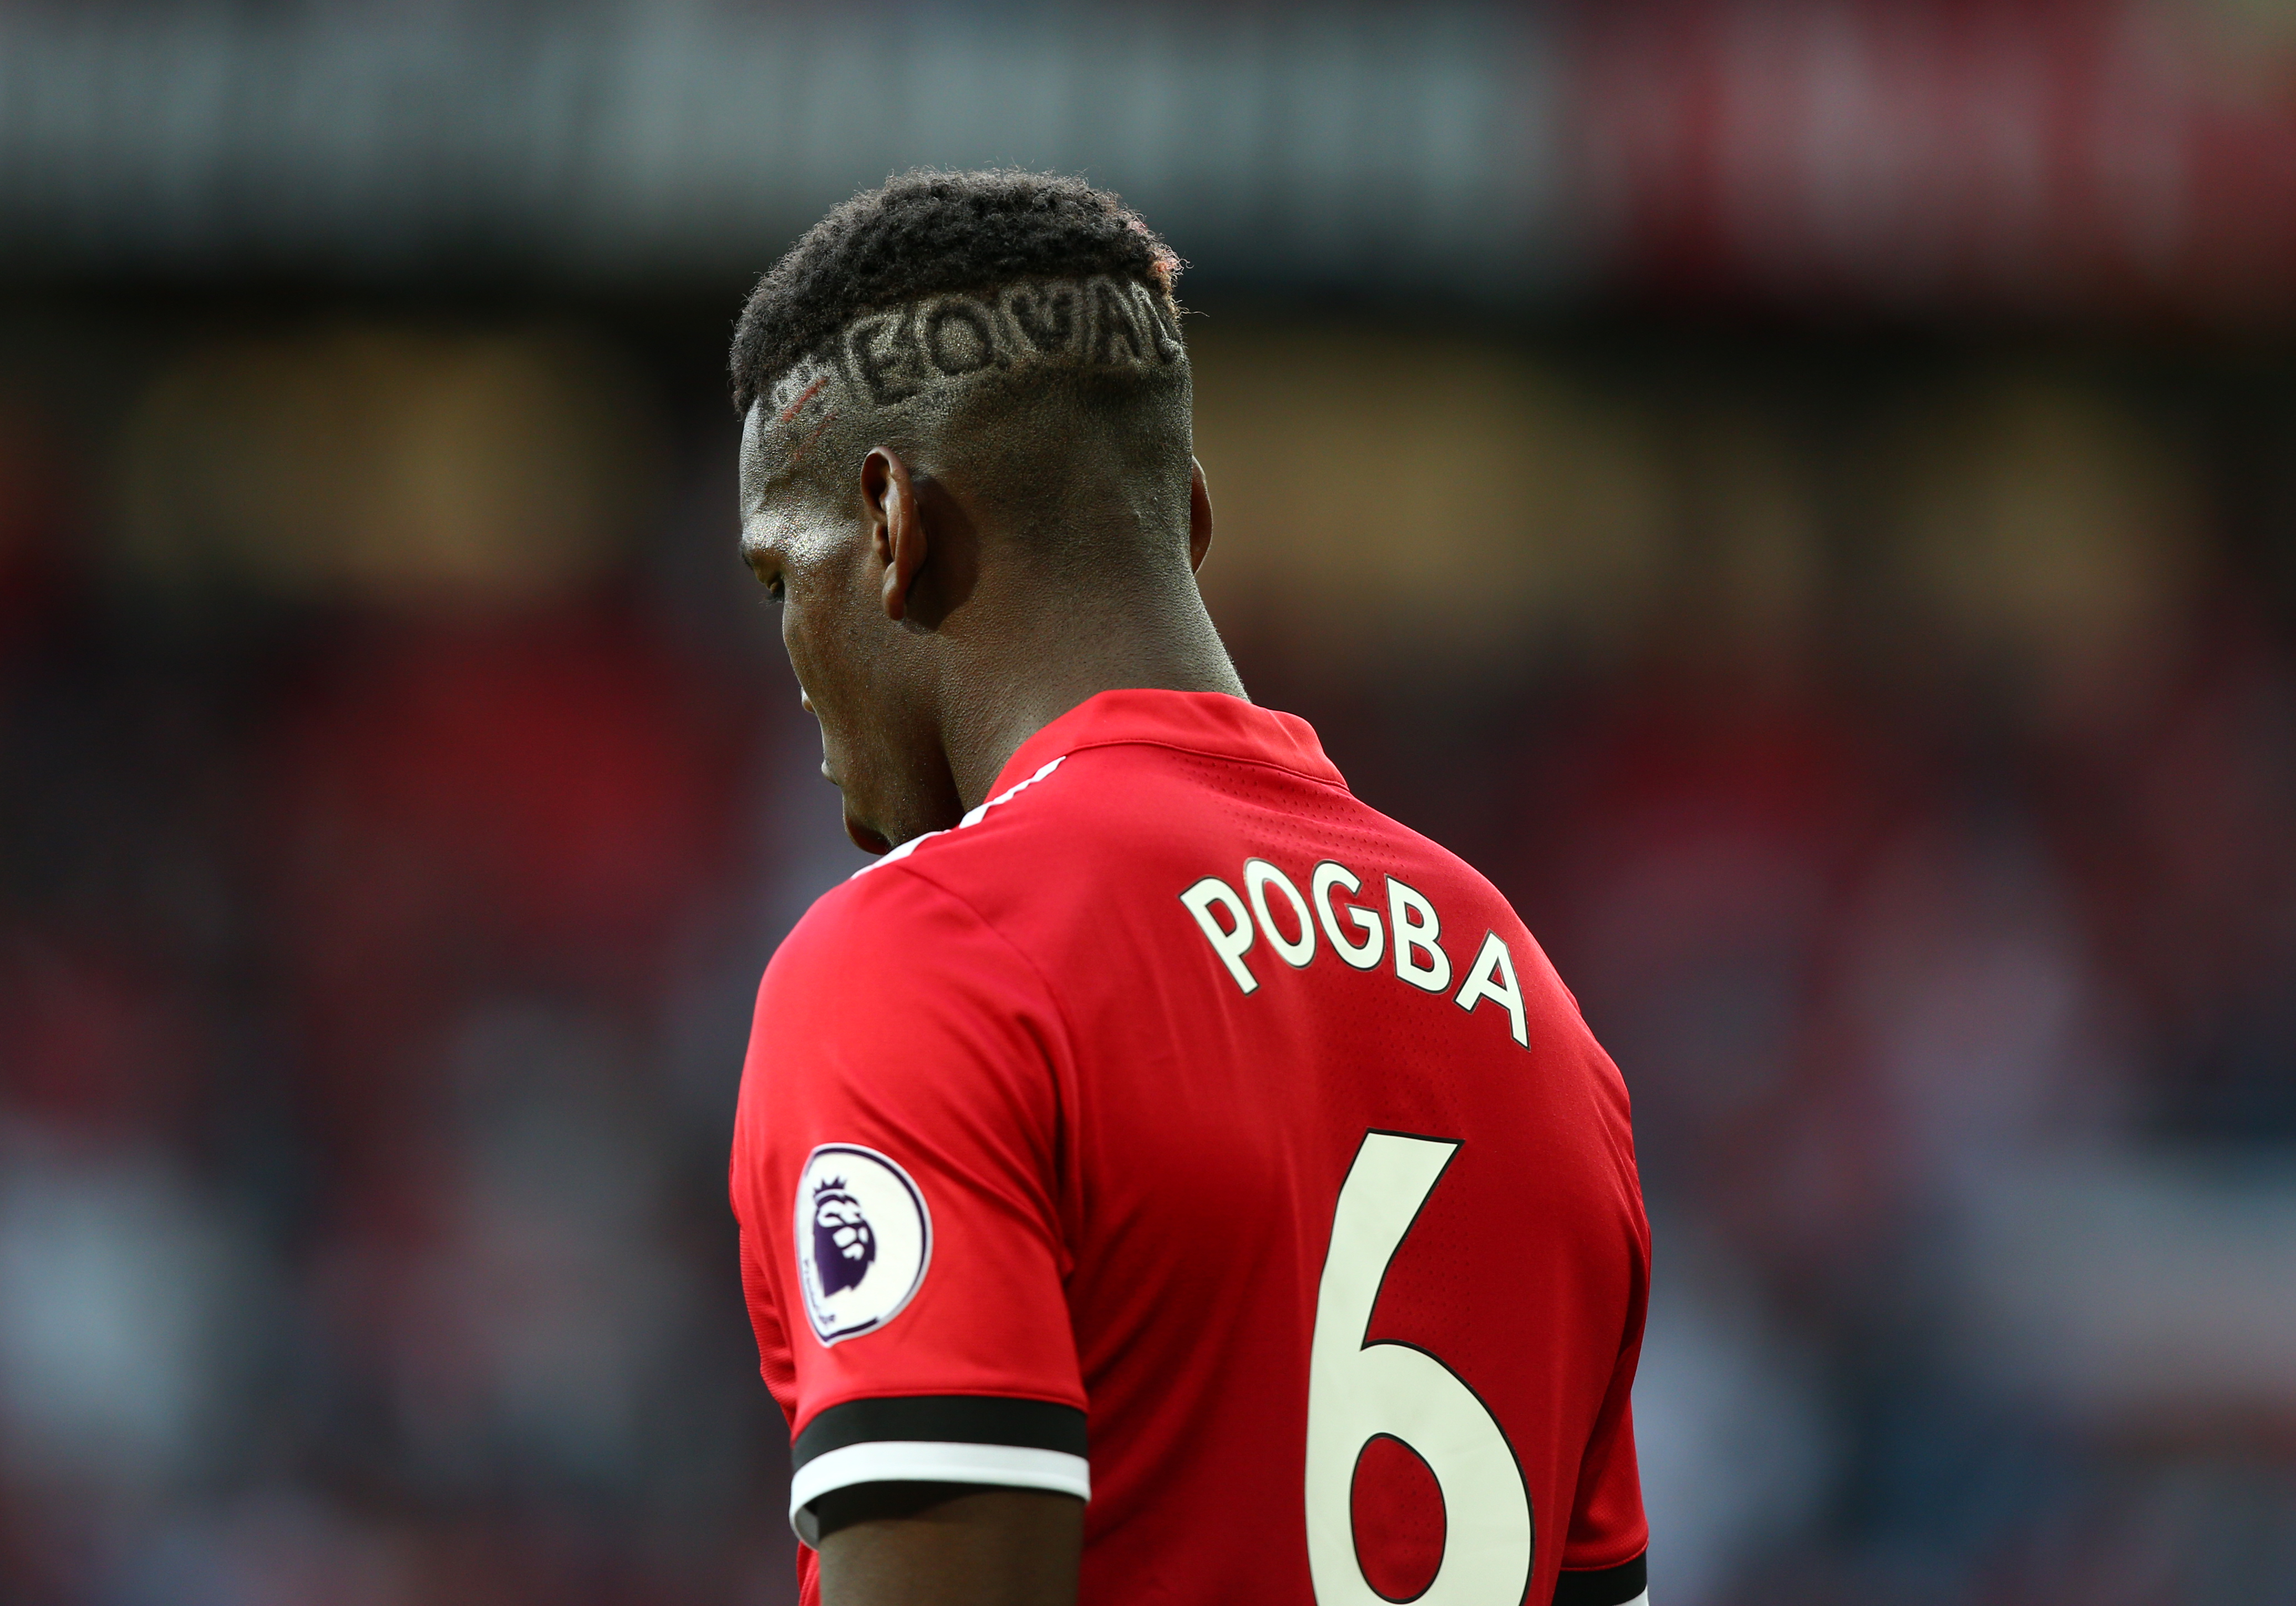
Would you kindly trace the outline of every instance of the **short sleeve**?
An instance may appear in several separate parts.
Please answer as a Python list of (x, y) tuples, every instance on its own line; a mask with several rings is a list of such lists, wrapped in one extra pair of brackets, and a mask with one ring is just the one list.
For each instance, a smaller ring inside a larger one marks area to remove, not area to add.
[(731, 1188), (742, 1237), (743, 1278), (765, 1378), (792, 1427), (791, 1524), (811, 1542), (810, 1504), (832, 1489), (868, 1482), (915, 1479), (1043, 1488), (1088, 1496), (1083, 1389), (1065, 1295), (1069, 1258), (1060, 1212), (1060, 1078), (1067, 1039), (1050, 995), (1026, 959), (954, 895), (890, 864), (860, 877), (818, 903), (775, 956), (761, 987), (736, 1120)]
[(1555, 1606), (1646, 1606), (1648, 1527), (1643, 1505), (1632, 1419), (1631, 1393), (1640, 1348), (1638, 1332), (1635, 1340), (1625, 1347), (1585, 1450), (1554, 1600)]

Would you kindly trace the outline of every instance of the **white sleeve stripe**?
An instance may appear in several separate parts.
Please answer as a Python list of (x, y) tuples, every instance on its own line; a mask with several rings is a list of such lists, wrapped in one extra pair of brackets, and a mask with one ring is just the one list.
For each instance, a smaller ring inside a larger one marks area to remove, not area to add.
[(857, 879), (862, 874), (906, 857), (925, 841), (955, 830), (961, 830), (979, 824), (990, 809), (1008, 802), (1019, 793), (1047, 777), (1062, 764), (1068, 755), (1062, 754), (1053, 758), (1037, 772), (998, 795), (988, 799), (962, 816), (957, 826), (923, 833), (894, 847), (882, 855), (860, 866), (848, 879)]
[(1647, 1589), (1632, 1601), (1626, 1602), (1624, 1606), (1649, 1606), (1649, 1594)]
[(808, 1507), (823, 1494), (857, 1484), (889, 1481), (933, 1481), (1046, 1489), (1090, 1499), (1088, 1463), (1085, 1457), (1059, 1451), (993, 1444), (912, 1441), (877, 1441), (850, 1445), (816, 1455), (796, 1471), (791, 1484), (791, 1522), (800, 1539), (814, 1545), (817, 1532)]

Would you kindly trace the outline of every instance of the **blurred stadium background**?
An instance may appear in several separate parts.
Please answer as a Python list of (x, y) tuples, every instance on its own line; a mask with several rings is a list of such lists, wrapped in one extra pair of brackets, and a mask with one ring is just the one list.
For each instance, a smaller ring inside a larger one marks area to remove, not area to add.
[(0, 4), (0, 1600), (36, 1606), (783, 1602), (791, 1596), (781, 1429), (754, 1375), (722, 1189), (730, 1106), (756, 974), (796, 913), (853, 864), (767, 611), (737, 564), (722, 346), (747, 283), (826, 205), (909, 164), (1052, 166), (1119, 187), (1190, 258), (1203, 456), (1221, 519), (1205, 585), (1255, 694), (1311, 717), (1363, 795), (1488, 868), (1547, 943), (1633, 1087), (1660, 1269), (1638, 1403), (1660, 1606), (2296, 1602), (2296, 9), (2285, 0), (1751, 0), (1531, 6), (60, 4)]

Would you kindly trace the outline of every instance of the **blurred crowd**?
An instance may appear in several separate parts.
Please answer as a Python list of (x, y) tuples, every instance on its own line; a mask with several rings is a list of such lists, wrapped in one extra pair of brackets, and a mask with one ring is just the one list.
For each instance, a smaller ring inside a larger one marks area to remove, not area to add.
[[(2296, 1597), (2296, 386), (2204, 349), (2014, 356), (1936, 338), (1382, 326), (1235, 307), (1199, 321), (1201, 449), (1221, 522), (1205, 586), (1256, 697), (1309, 717), (1363, 797), (1464, 853), (1515, 899), (1627, 1076), (1656, 1233), (1657, 1285), (1637, 1407), (1662, 1606), (1965, 1602), (2126, 1606)], [(790, 1600), (784, 1434), (754, 1373), (723, 1192), (731, 1106), (758, 971), (805, 903), (853, 866), (775, 627), (732, 553), (734, 422), (716, 399), (716, 322), (535, 329), (520, 318), (117, 319), (87, 307), (9, 327), (0, 372), (0, 1598), (45, 1606)]]
[[(783, 1433), (760, 1387), (737, 1298), (723, 1183), (730, 1108), (758, 970), (795, 909), (780, 888), (833, 832), (764, 611), (699, 634), (649, 567), (683, 518), (716, 550), (709, 586), (741, 602), (728, 488), (709, 479), (705, 514), (662, 463), (643, 483), (660, 506), (609, 493), (603, 461), (667, 442), (644, 413), (569, 421), (566, 397), (611, 396), (532, 345), (430, 336), (195, 348), (96, 425), (15, 402), (0, 453), (0, 1598), (33, 1602), (779, 1601), (790, 1592)], [(712, 468), (730, 467), (731, 424), (718, 405), (698, 443)], [(808, 832), (778, 799), (810, 780)]]

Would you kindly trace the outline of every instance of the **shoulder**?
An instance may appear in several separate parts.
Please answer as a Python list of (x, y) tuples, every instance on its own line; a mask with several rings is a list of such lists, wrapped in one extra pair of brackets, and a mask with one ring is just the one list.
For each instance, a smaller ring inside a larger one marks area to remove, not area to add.
[(1044, 1070), (1065, 1052), (1066, 1034), (1056, 1003), (1033, 964), (963, 899), (898, 863), (866, 872), (818, 898), (776, 951), (759, 986), (743, 1078), (741, 1122), (745, 1126), (772, 1111), (794, 1131), (829, 1112), (875, 1101), (918, 1113), (991, 1102), (1034, 1106)]
[(902, 864), (873, 864), (818, 897), (780, 944), (766, 969), (762, 994), (783, 1008), (806, 1013), (891, 990), (914, 988), (922, 979), (952, 969), (978, 970), (984, 960), (994, 963), (1003, 944), (966, 899)]
[(1009, 932), (1009, 889), (1020, 883), (1041, 884), (1047, 844), (1078, 834), (1062, 827), (1044, 799), (1031, 797), (1025, 809), (1013, 804), (1063, 766), (1058, 758), (966, 815), (958, 826), (913, 839), (865, 866), (816, 900), (778, 947), (766, 972), (761, 1003), (776, 993), (798, 1007), (936, 979), (944, 984), (996, 976), (1004, 990), (1030, 969)]
[(869, 922), (898, 922), (935, 903), (964, 908), (984, 925), (995, 925), (1010, 890), (1020, 886), (1043, 893), (1057, 890), (1064, 880), (1046, 873), (1055, 862), (1071, 863), (1078, 850), (1098, 847), (1106, 841), (1106, 777), (1093, 777), (1102, 755), (1090, 752), (1058, 757), (967, 813), (956, 826), (914, 838), (862, 869), (815, 905), (831, 931)]

